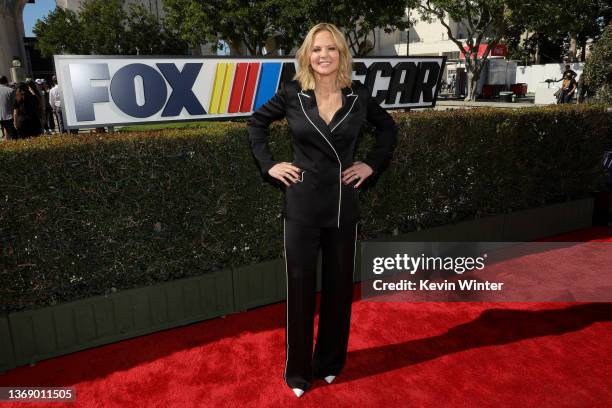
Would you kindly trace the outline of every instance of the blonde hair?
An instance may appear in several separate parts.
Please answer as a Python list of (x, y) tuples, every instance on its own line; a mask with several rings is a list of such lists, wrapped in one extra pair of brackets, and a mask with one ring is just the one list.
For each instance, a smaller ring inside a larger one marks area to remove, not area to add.
[(337, 73), (337, 84), (341, 87), (350, 87), (352, 84), (352, 59), (347, 42), (343, 34), (335, 25), (328, 23), (319, 23), (311, 28), (302, 43), (296, 54), (296, 58), (298, 66), (298, 70), (293, 79), (298, 80), (302, 88), (306, 90), (315, 88), (316, 78), (313, 70), (310, 64), (310, 58), (311, 50), (315, 35), (320, 32), (326, 30), (331, 34), (338, 49), (339, 53), (339, 65)]

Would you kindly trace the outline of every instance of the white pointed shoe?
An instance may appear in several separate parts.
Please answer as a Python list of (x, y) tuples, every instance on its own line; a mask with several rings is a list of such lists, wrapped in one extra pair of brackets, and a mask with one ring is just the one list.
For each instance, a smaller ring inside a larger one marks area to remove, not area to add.
[(337, 376), (331, 375), (329, 375), (324, 378), (326, 382), (331, 384), (335, 378)]
[(293, 391), (298, 398), (302, 396), (304, 394), (304, 390), (303, 390), (299, 388), (292, 388)]

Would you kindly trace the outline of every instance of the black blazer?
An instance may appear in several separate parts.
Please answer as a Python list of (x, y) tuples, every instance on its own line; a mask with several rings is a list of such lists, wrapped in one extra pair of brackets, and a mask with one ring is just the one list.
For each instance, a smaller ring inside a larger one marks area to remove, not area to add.
[(353, 164), (355, 149), (362, 125), (367, 121), (375, 126), (376, 141), (364, 160), (377, 174), (390, 158), (396, 143), (397, 129), (394, 120), (374, 99), (367, 88), (358, 81), (353, 81), (352, 87), (342, 88), (342, 106), (334, 115), (329, 125), (319, 116), (314, 90), (302, 90), (296, 80), (284, 83), (273, 97), (252, 114), (247, 123), (251, 148), (263, 175), (267, 175), (270, 168), (277, 163), (270, 152), (268, 144), (268, 127), (274, 121), (286, 117), (292, 138), (293, 154), (293, 164), (303, 170), (301, 181), (286, 188), (283, 212), (285, 218), (307, 226), (334, 227), (355, 222), (359, 216), (359, 190), (354, 188), (354, 183), (342, 184), (341, 173)]

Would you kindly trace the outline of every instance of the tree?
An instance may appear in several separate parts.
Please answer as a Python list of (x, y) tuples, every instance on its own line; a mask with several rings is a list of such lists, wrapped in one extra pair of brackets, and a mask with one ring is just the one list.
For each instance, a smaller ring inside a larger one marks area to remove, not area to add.
[(172, 27), (172, 30), (177, 37), (188, 44), (196, 55), (200, 55), (200, 44), (208, 42), (216, 35), (210, 23), (211, 19), (207, 13), (203, 2), (195, 0), (163, 0), (163, 7), (166, 15), (165, 20), (166, 27)]
[(126, 54), (130, 47), (127, 41), (125, 21), (128, 18), (121, 0), (85, 0), (81, 6), (79, 14), (79, 19), (81, 23), (82, 33), (80, 34), (86, 43), (87, 48), (91, 54), (105, 55)]
[(140, 3), (130, 3), (128, 8), (126, 30), (127, 44), (129, 48), (126, 50), (128, 54), (147, 55), (183, 54), (187, 48), (187, 43), (179, 38), (170, 30), (165, 27), (165, 21), (160, 23), (156, 17)]
[[(504, 0), (426, 0), (420, 3), (417, 7), (424, 20), (430, 21), (436, 18), (445, 28), (449, 39), (455, 43), (465, 58), (465, 62), (468, 79), (468, 89), (466, 100), (476, 100), (475, 86), (487, 61), (493, 46), (503, 38), (509, 23), (510, 12)], [(451, 26), (451, 20), (455, 21), (464, 27), (467, 34), (466, 44), (462, 43), (457, 37)], [(487, 46), (481, 56), (477, 55), (481, 45), (486, 42)]]
[(59, 54), (97, 54), (101, 55), (144, 54), (184, 54), (187, 45), (175, 36), (171, 30), (167, 30), (142, 4), (130, 3), (127, 10), (123, 7), (124, 2), (120, 0), (86, 0), (82, 4), (78, 14), (71, 11), (57, 8), (35, 24), (34, 32), (38, 39), (38, 46), (44, 56)]
[(294, 9), (300, 9), (300, 2), (292, 3), (281, 0), (262, 0), (258, 1), (244, 0), (214, 0), (210, 1), (196, 0), (164, 0), (164, 8), (169, 24), (175, 28), (180, 38), (186, 41), (195, 49), (199, 49), (199, 45), (206, 42), (212, 43), (213, 51), (217, 47), (218, 41), (222, 40), (229, 44), (233, 54), (240, 53), (244, 49), (249, 55), (262, 55), (267, 42), (271, 37), (277, 37), (280, 43), (285, 47), (291, 47), (295, 44), (299, 30), (295, 31), (295, 18)]
[(313, 25), (321, 21), (333, 23), (344, 32), (353, 55), (363, 56), (372, 51), (376, 42), (376, 28), (382, 28), (387, 34), (397, 30), (407, 30), (411, 24), (406, 16), (406, 7), (416, 7), (418, 2), (414, 0), (354, 0), (350, 2), (340, 1), (330, 1), (316, 0), (310, 1), (309, 16), (309, 24)]
[(596, 100), (612, 105), (612, 24), (609, 24), (601, 37), (594, 45), (591, 55), (587, 59), (584, 70), (585, 82), (590, 92), (594, 92)]
[[(607, 0), (531, 0), (527, 1), (507, 0), (511, 3), (512, 15), (515, 26), (520, 27), (520, 31), (516, 31), (507, 37), (508, 41), (515, 50), (522, 48), (529, 54), (534, 56), (533, 60), (537, 63), (546, 62), (557, 62), (563, 59), (564, 55), (574, 62), (577, 58), (577, 48), (581, 47), (582, 53), (580, 60), (584, 60), (587, 40), (592, 39), (597, 40), (612, 17), (612, 4)], [(526, 30), (529, 34), (525, 40), (519, 38)]]
[(63, 9), (58, 7), (50, 12), (46, 17), (37, 21), (32, 31), (38, 39), (37, 45), (43, 56), (51, 56), (55, 54), (87, 54), (81, 33), (82, 31), (81, 25), (77, 15), (73, 11)]
[(387, 34), (397, 29), (403, 30), (409, 27), (409, 22), (405, 15), (406, 9), (414, 0), (355, 0), (350, 2), (335, 0), (297, 0), (290, 2), (283, 0), (215, 0), (211, 1), (197, 0), (164, 0), (164, 7), (169, 20), (177, 30), (180, 36), (194, 47), (205, 42), (216, 43), (219, 39), (229, 43), (233, 53), (240, 53), (244, 50), (251, 55), (262, 55), (264, 48), (270, 53), (270, 39), (274, 40), (273, 51), (281, 50), (288, 52), (301, 43), (310, 27), (320, 22), (328, 22), (334, 24), (344, 31), (353, 55), (365, 55), (372, 50), (376, 39), (376, 28), (382, 28)]

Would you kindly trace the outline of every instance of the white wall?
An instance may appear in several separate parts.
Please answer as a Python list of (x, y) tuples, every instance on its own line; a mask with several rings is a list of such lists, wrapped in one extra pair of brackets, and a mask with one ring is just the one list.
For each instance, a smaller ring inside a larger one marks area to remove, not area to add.
[[(516, 83), (527, 83), (528, 87), (528, 92), (535, 92), (538, 87), (547, 87), (547, 83), (543, 82), (547, 79), (553, 79), (557, 80), (561, 79), (566, 64), (562, 63), (557, 64), (546, 64), (526, 66), (518, 66), (516, 70)], [(579, 79), (584, 67), (584, 63), (570, 63), (571, 69), (575, 71), (578, 75), (577, 79)]]

